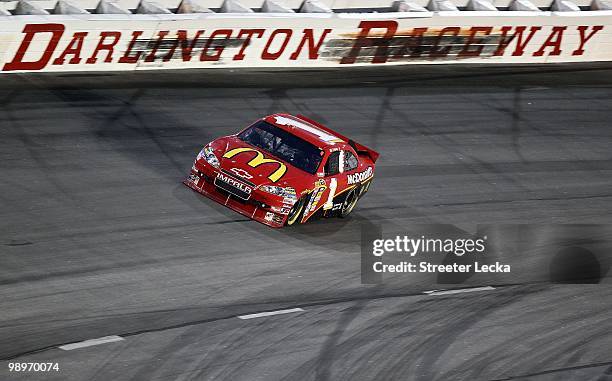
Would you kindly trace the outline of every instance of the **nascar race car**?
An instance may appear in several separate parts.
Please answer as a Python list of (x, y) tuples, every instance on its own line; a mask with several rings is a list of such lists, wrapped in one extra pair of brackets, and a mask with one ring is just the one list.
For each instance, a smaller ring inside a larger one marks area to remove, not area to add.
[(373, 177), (378, 153), (302, 115), (275, 114), (260, 119), (237, 134), (218, 138), (207, 145), (200, 151), (184, 184), (196, 191), (250, 218), (272, 227), (279, 227), (306, 222), (315, 215), (345, 217), (350, 214), (359, 199), (369, 190)]

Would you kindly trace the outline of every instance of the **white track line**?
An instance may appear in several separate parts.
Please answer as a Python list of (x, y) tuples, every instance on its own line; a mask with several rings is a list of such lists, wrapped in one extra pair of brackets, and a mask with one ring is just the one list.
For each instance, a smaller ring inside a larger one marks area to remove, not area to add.
[(292, 313), (296, 312), (300, 312), (305, 311), (301, 308), (293, 308), (291, 309), (287, 309), (274, 311), (266, 312), (251, 314), (236, 316), (240, 319), (244, 319), (243, 320), (256, 318), (275, 315)]
[(112, 336), (107, 336), (99, 338), (87, 340), (79, 342), (63, 345), (58, 347), (58, 348), (66, 351), (71, 350), (92, 346), (113, 342), (125, 340), (119, 336), (114, 335)]
[(486, 287), (464, 288), (466, 289), (443, 290), (439, 290), (427, 291), (423, 292), (424, 294), (433, 295), (446, 295), (462, 293), (476, 292), (483, 291), (493, 290), (496, 288), (489, 286), (484, 286)]

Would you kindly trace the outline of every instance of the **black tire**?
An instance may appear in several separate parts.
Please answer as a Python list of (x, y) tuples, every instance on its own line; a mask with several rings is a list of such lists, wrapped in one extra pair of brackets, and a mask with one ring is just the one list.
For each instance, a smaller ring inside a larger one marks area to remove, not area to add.
[(358, 201), (360, 197), (360, 192), (359, 185), (348, 192), (344, 198), (341, 208), (338, 215), (340, 218), (344, 218), (348, 216), (352, 212)]
[(303, 215), (307, 202), (309, 195), (305, 195), (296, 202), (289, 213), (286, 221), (286, 225), (289, 226), (299, 224)]

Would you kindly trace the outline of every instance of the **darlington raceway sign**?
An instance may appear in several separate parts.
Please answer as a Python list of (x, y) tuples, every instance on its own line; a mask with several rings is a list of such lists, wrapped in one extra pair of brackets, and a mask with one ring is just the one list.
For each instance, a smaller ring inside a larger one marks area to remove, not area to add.
[[(549, 16), (524, 17), (504, 16), (487, 17), (463, 16), (442, 16), (399, 19), (285, 18), (200, 18), (184, 20), (125, 20), (121, 21), (79, 20), (37, 23), (17, 22), (0, 23), (3, 38), (0, 42), (1, 68), (3, 72), (27, 71), (124, 70), (163, 68), (248, 67), (304, 67), (430, 63), (531, 63), (612, 60), (611, 16), (575, 17)], [(5, 31), (10, 24), (12, 32)]]

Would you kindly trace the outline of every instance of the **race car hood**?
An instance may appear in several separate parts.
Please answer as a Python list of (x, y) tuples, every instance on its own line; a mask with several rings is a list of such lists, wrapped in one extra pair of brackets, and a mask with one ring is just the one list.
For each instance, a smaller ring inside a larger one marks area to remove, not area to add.
[(235, 177), (240, 178), (246, 182), (250, 183), (256, 187), (266, 184), (284, 187), (289, 186), (296, 188), (300, 188), (301, 183), (305, 185), (312, 182), (316, 176), (295, 167), (289, 163), (275, 157), (268, 153), (262, 149), (254, 147), (244, 142), (235, 136), (230, 136), (216, 140), (211, 146), (214, 150), (220, 162), (220, 168)]

